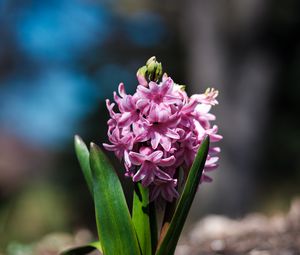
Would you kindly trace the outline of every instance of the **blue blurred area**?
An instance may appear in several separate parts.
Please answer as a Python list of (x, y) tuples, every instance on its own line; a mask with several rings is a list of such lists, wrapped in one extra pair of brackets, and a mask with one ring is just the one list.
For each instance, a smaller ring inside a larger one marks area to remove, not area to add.
[(110, 29), (112, 21), (112, 15), (109, 10), (99, 4), (92, 4), (92, 1), (84, 1), (76, 0), (72, 1), (60, 0), (54, 0), (52, 1), (33, 1), (33, 3), (20, 13), (16, 20), (15, 27), (17, 36), (17, 40), (21, 48), (29, 55), (42, 61), (47, 61), (72, 60), (87, 51), (90, 47), (96, 43), (100, 46), (112, 31)]
[[(112, 92), (121, 81), (128, 82), (128, 89), (133, 89), (137, 85), (133, 75), (136, 67), (118, 64), (118, 57), (111, 51), (109, 46), (112, 41), (126, 46), (147, 48), (159, 45), (162, 41), (166, 33), (164, 22), (160, 16), (149, 11), (137, 11), (129, 15), (117, 13), (114, 5), (118, 5), (119, 0), (108, 5), (101, 1), (67, 0), (37, 1), (2, 1), (0, 6), (1, 10), (0, 41), (0, 64), (8, 69), (3, 71), (0, 75), (0, 127), (32, 144), (43, 146), (60, 147), (73, 136), (80, 121), (98, 108), (100, 101), (111, 96)], [(7, 57), (10, 61), (8, 65), (4, 62)], [(135, 58), (129, 58), (131, 64)]]
[(161, 42), (165, 38), (166, 32), (165, 27), (161, 25), (163, 24), (162, 18), (158, 15), (150, 12), (141, 11), (132, 16), (128, 21), (125, 29), (129, 36), (129, 39), (134, 43), (143, 47), (155, 46)]
[[(110, 98), (120, 82), (124, 82), (129, 94), (136, 88), (137, 82), (135, 75), (137, 69), (162, 43), (167, 34), (166, 24), (160, 15), (147, 8), (122, 9), (124, 2), (120, 0), (111, 1), (85, 0), (30, 0), (10, 1), (0, 0), (0, 217), (0, 253), (13, 240), (28, 242), (39, 238), (44, 234), (54, 231), (67, 231), (71, 227), (93, 223), (88, 195), (70, 143), (76, 133), (95, 141), (106, 138), (105, 98)], [(60, 200), (63, 195), (70, 204)], [(74, 189), (79, 197), (74, 198)], [(165, 48), (169, 47), (164, 43)]]
[(32, 79), (28, 79), (25, 77), (19, 77), (8, 82), (1, 92), (0, 101), (1, 108), (0, 117), (2, 127), (6, 128), (17, 135), (34, 142), (47, 145), (58, 146), (72, 135), (76, 130), (76, 126), (77, 120), (92, 110), (101, 96), (101, 91), (83, 74), (73, 70), (50, 68), (45, 70)]
[(117, 90), (117, 87), (120, 82), (124, 83), (126, 87), (126, 91), (131, 92), (129, 91), (134, 91), (137, 85), (137, 82), (134, 76), (134, 72), (137, 70), (132, 69), (132, 68), (115, 64), (108, 63), (108, 64), (99, 69), (95, 75), (95, 77), (102, 89), (102, 91), (108, 98), (112, 98), (112, 91), (113, 89)]

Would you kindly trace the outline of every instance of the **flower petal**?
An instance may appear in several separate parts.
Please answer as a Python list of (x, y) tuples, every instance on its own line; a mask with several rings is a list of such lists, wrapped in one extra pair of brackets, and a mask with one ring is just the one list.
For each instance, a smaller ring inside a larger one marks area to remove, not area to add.
[(158, 163), (162, 157), (163, 156), (163, 152), (159, 150), (152, 152), (147, 158), (147, 160), (152, 162), (154, 163)]
[(180, 138), (179, 134), (175, 131), (169, 128), (168, 128), (165, 134), (167, 136), (174, 139), (179, 139)]
[(104, 143), (102, 144), (105, 149), (111, 151), (115, 151), (116, 149), (116, 145), (113, 145)]
[(161, 137), (161, 136), (158, 132), (154, 132), (153, 136), (151, 140), (151, 144), (153, 149), (156, 149), (157, 148), (159, 143), (160, 143)]
[(118, 90), (118, 92), (121, 97), (125, 97), (126, 95), (126, 93), (124, 83), (121, 82), (119, 85)]
[(136, 182), (137, 182), (144, 179), (148, 174), (147, 167), (146, 168), (144, 163), (139, 169), (135, 175), (133, 177), (133, 181)]
[(170, 157), (159, 160), (161, 161), (157, 164), (164, 167), (166, 167), (171, 166), (175, 163), (176, 159), (174, 156), (170, 156)]
[(132, 116), (131, 112), (126, 112), (122, 113), (122, 114), (118, 122), (118, 126), (121, 127), (127, 126), (131, 124), (132, 120), (131, 116), (132, 118)]
[(163, 136), (162, 135), (160, 143), (164, 150), (168, 152), (170, 151), (171, 147), (171, 142), (170, 138)]
[(155, 171), (155, 174), (159, 179), (167, 181), (173, 179), (169, 176), (171, 175), (169, 175), (157, 167)]
[(129, 158), (132, 164), (136, 165), (140, 165), (146, 160), (146, 156), (139, 153), (134, 152), (130, 152), (129, 154)]

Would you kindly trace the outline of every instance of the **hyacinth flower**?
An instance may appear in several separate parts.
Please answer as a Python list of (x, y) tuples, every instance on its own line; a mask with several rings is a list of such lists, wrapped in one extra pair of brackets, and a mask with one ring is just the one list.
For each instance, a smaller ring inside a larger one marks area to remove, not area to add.
[(218, 133), (218, 126), (211, 123), (217, 118), (209, 112), (217, 103), (218, 90), (208, 88), (203, 94), (188, 96), (184, 86), (176, 84), (167, 74), (163, 74), (161, 63), (157, 62), (154, 56), (147, 61), (146, 65), (138, 69), (137, 76), (138, 85), (136, 91), (133, 95), (127, 94), (123, 83), (119, 84), (118, 93), (114, 92), (113, 96), (114, 102), (106, 99), (106, 104), (110, 118), (108, 122), (108, 143), (104, 143), (103, 147), (108, 151), (113, 152), (123, 166), (125, 178), (130, 178), (133, 184), (133, 204), (131, 210), (129, 210), (118, 176), (103, 152), (98, 146), (91, 142), (90, 151), (79, 136), (75, 136), (75, 149), (82, 170), (95, 204), (96, 220), (99, 240), (81, 247), (73, 248), (62, 253), (66, 255), (74, 254), (81, 255), (97, 249), (104, 255), (170, 255), (174, 254), (178, 240), (199, 185), (205, 182), (211, 182), (210, 172), (218, 167), (220, 148), (215, 144), (223, 138)]

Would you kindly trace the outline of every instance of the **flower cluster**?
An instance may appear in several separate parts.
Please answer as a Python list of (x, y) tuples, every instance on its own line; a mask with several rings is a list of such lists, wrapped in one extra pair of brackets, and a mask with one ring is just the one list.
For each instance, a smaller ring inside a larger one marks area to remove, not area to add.
[[(164, 74), (161, 82), (153, 81), (148, 81), (142, 76), (138, 76), (139, 84), (136, 91), (133, 95), (126, 94), (123, 82), (119, 84), (118, 93), (114, 92), (114, 104), (107, 99), (106, 103), (110, 116), (108, 123), (108, 136), (111, 144), (102, 144), (106, 149), (114, 152), (117, 157), (124, 162), (127, 176), (131, 177), (134, 182), (141, 182), (144, 187), (149, 187), (151, 201), (160, 198), (170, 201), (178, 197), (178, 179), (180, 168), (186, 177), (199, 147), (205, 136), (209, 134), (211, 143), (217, 142), (223, 138), (217, 133), (219, 128), (215, 125), (211, 125), (211, 121), (215, 120), (215, 116), (209, 113), (212, 106), (218, 103), (216, 99), (218, 91), (211, 89), (207, 89), (204, 94), (198, 94), (188, 97), (183, 87), (173, 82), (171, 78)], [(209, 151), (201, 181), (210, 183), (211, 179), (206, 173), (216, 168), (218, 159), (217, 155), (221, 148), (210, 145)], [(116, 103), (119, 111), (113, 111)]]

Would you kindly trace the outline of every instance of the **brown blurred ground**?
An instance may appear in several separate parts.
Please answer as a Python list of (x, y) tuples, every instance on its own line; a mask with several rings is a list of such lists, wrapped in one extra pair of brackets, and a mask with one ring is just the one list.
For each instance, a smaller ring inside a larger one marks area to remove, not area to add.
[(233, 220), (223, 216), (209, 215), (197, 223), (188, 236), (184, 237), (177, 249), (176, 255), (201, 255), (224, 254), (233, 255), (237, 254), (260, 255), (295, 255), (300, 254), (300, 198), (293, 201), (288, 214), (279, 213), (270, 217), (257, 213), (250, 214), (239, 220)]
[[(257, 213), (252, 213), (241, 219), (236, 220), (218, 215), (210, 215), (204, 218), (195, 225), (188, 234), (184, 235), (181, 239), (176, 251), (175, 255), (214, 255), (218, 254), (229, 255), (296, 255), (300, 254), (300, 197), (292, 202), (290, 209), (287, 213), (279, 213), (272, 216), (268, 216)], [(28, 245), (24, 245), (16, 243), (11, 243), (7, 249), (7, 254), (40, 255), (52, 255), (57, 254), (61, 251), (72, 247), (85, 244), (93, 240), (92, 234), (86, 230), (80, 230), (73, 235), (65, 233), (55, 233), (47, 235), (35, 243)], [(97, 255), (97, 252), (92, 253)]]

